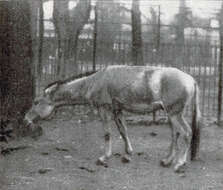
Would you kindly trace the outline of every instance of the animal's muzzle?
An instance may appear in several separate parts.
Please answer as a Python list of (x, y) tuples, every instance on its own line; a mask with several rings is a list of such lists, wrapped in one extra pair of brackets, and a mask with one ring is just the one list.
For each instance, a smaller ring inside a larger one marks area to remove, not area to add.
[(24, 118), (23, 122), (25, 127), (27, 127), (32, 124), (34, 123), (32, 121), (27, 119), (28, 118)]
[(30, 115), (29, 111), (25, 116), (24, 119), (24, 123), (25, 127), (26, 127), (35, 123), (39, 118), (40, 117), (36, 114), (32, 113)]

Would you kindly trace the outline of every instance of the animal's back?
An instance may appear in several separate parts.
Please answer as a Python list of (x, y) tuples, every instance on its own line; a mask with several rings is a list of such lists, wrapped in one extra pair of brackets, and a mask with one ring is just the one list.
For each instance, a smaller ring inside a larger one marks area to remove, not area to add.
[(115, 85), (117, 89), (118, 87), (123, 88), (127, 87), (131, 85), (136, 87), (141, 85), (146, 82), (147, 87), (156, 90), (156, 91), (161, 90), (159, 86), (160, 85), (178, 85), (183, 86), (186, 88), (191, 85), (194, 81), (193, 77), (192, 77), (188, 74), (176, 68), (170, 67), (166, 67), (144, 66), (126, 66), (115, 65), (107, 67), (104, 71), (104, 75), (103, 79), (105, 80), (109, 83)]
[(104, 77), (108, 78), (110, 82), (117, 86), (116, 87), (120, 86), (121, 88), (124, 87), (129, 86), (130, 84), (137, 83), (134, 85), (136, 85), (144, 79), (145, 79), (146, 75), (147, 75), (151, 76), (154, 72), (159, 70), (163, 68), (158, 67), (144, 66), (134, 66), (118, 65), (114, 65), (112, 66), (108, 66), (104, 72)]
[(98, 78), (95, 83), (96, 84), (92, 91), (91, 91), (94, 96), (99, 95), (97, 99), (100, 104), (100, 101), (104, 100), (103, 103), (107, 102), (111, 103), (114, 99), (124, 105), (128, 105), (134, 107), (147, 107), (144, 105), (149, 105), (154, 102), (159, 101), (163, 101), (168, 104), (172, 104), (182, 97), (184, 97), (185, 92), (187, 88), (190, 90), (191, 85), (193, 82), (193, 78), (189, 75), (175, 68), (160, 67), (148, 66), (127, 66), (113, 65), (106, 68), (102, 70), (97, 74), (95, 75), (95, 79)]
[(108, 93), (112, 99), (117, 101), (124, 105), (134, 104), (135, 106), (140, 104), (144, 106), (146, 104), (148, 105), (154, 100), (153, 91), (149, 86), (148, 80), (149, 81), (151, 76), (157, 71), (162, 69), (163, 68), (144, 66), (118, 66), (114, 65), (116, 66), (110, 66), (106, 68), (103, 72), (103, 76), (101, 81), (101, 86), (103, 89), (107, 89)]

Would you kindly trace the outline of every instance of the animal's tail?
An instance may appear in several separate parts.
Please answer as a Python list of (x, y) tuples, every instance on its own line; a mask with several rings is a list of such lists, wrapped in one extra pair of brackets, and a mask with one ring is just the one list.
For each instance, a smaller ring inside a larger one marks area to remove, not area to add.
[(192, 119), (192, 132), (191, 149), (191, 160), (195, 160), (197, 156), (199, 150), (200, 140), (201, 121), (201, 115), (199, 107), (199, 89), (197, 84), (196, 82), (194, 88), (195, 86), (193, 101)]

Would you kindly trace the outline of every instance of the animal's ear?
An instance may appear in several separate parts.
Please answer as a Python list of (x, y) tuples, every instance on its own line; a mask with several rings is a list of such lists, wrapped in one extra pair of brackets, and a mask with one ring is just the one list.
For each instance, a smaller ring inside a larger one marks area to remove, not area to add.
[(46, 88), (44, 91), (45, 94), (50, 94), (55, 91), (56, 91), (56, 90), (58, 87), (58, 83), (56, 83)]

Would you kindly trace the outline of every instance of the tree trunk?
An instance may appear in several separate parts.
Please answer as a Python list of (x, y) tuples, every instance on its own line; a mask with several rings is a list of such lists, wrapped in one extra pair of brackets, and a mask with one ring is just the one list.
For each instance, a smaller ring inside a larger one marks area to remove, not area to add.
[(220, 52), (219, 69), (219, 73), (218, 90), (218, 110), (217, 121), (219, 125), (219, 126), (223, 127), (220, 123), (223, 123), (221, 122), (222, 116), (222, 98), (223, 94), (222, 96), (223, 86), (223, 4), (222, 2), (219, 21), (220, 27), (219, 35), (220, 37)]
[(33, 95), (33, 78), (31, 69), (32, 67), (32, 49), (31, 26), (31, 21), (30, 8), (28, 2), (25, 0), (20, 0), (16, 1), (0, 1), (0, 62), (1, 66), (0, 79), (0, 101), (0, 117), (1, 121), (6, 120), (10, 121), (14, 129), (18, 128), (21, 124), (26, 111), (29, 109), (32, 103)]
[[(30, 9), (32, 10), (31, 13), (31, 27), (32, 45), (32, 51), (35, 52), (39, 51), (38, 50), (37, 48), (38, 48), (37, 42), (38, 42), (37, 34), (38, 18), (38, 14), (39, 2), (35, 0), (30, 0)], [(35, 76), (37, 76), (37, 70), (38, 54), (36, 53), (34, 55), (33, 53), (32, 60), (33, 65), (32, 68), (32, 75), (34, 76), (33, 85), (33, 93), (36, 94), (36, 87), (35, 89), (36, 80)]]
[(176, 60), (174, 64), (175, 64), (174, 66), (179, 68), (183, 66), (184, 64), (184, 30), (185, 26), (186, 10), (186, 4), (185, 0), (180, 0), (180, 5), (179, 9), (178, 20), (176, 28), (176, 44), (177, 56)]
[(136, 65), (144, 65), (143, 60), (143, 54), (142, 43), (141, 26), (141, 16), (139, 6), (139, 1), (141, 0), (132, 0), (132, 16), (131, 14), (132, 22), (132, 56), (133, 64)]
[(84, 26), (87, 22), (90, 15), (91, 7), (91, 0), (87, 0), (83, 1), (79, 1), (75, 8), (73, 10), (71, 14), (71, 22), (69, 30), (69, 34), (71, 43), (70, 53), (71, 57), (73, 54), (75, 57), (75, 51), (77, 48), (77, 40), (79, 36), (79, 35), (82, 30)]
[[(68, 4), (69, 0), (60, 1), (56, 0), (54, 0), (54, 7), (53, 18), (56, 31), (58, 39), (59, 51), (59, 58), (60, 60), (60, 56), (64, 58), (64, 64), (69, 61), (73, 58), (74, 62), (74, 65), (72, 65), (72, 73), (78, 72), (77, 71), (78, 66), (76, 62), (77, 58), (78, 50), (77, 52), (78, 46), (78, 38), (81, 31), (88, 20), (89, 16), (90, 16), (91, 4), (91, 0), (78, 1), (78, 2), (76, 6), (73, 10), (69, 12), (68, 8)], [(64, 69), (62, 72), (63, 77), (65, 76)], [(61, 60), (60, 63), (62, 63)]]
[(57, 36), (58, 44), (58, 54), (57, 71), (57, 75), (59, 76), (63, 76), (63, 78), (66, 74), (66, 64), (68, 57), (68, 48), (69, 34), (68, 36), (69, 30), (69, 24), (70, 26), (69, 19), (70, 21), (69, 15), (68, 4), (69, 0), (60, 1), (56, 0), (54, 0), (53, 15), (53, 22), (55, 27), (55, 31)]
[(93, 71), (96, 71), (96, 67), (97, 57), (96, 58), (97, 52), (97, 43), (98, 27), (98, 10), (97, 5), (96, 3), (94, 10), (95, 14), (94, 25), (94, 30), (93, 45), (93, 63), (92, 67)]

